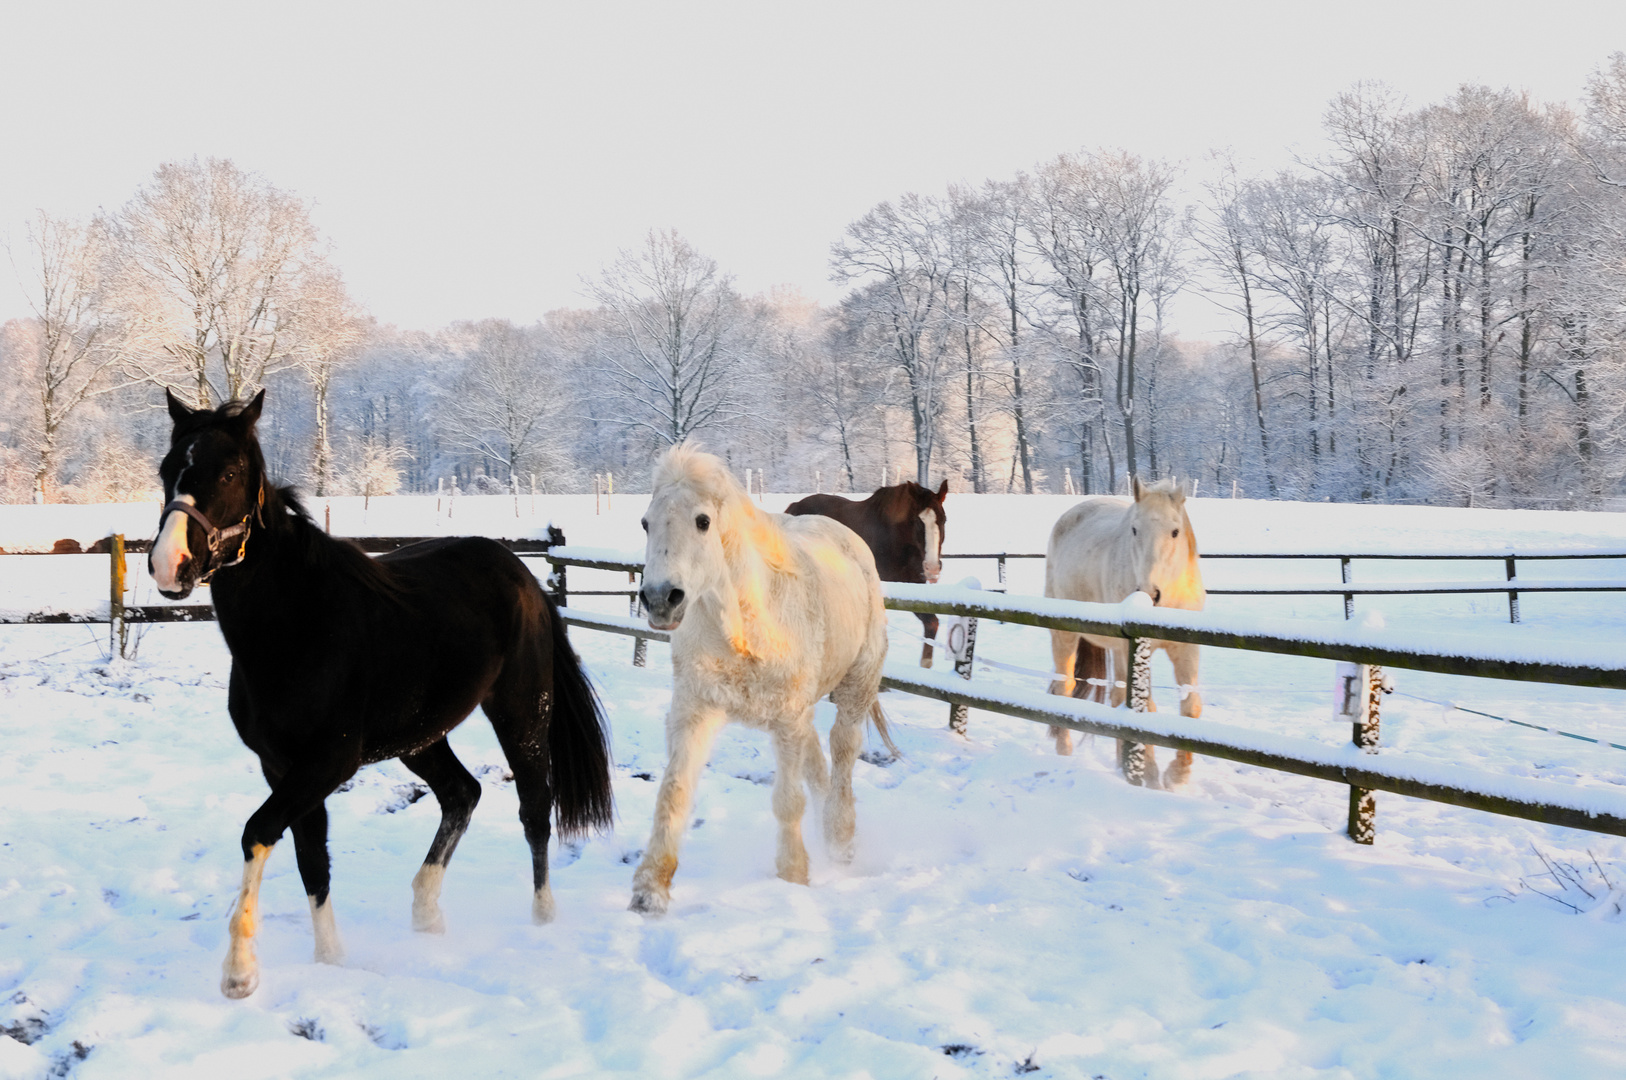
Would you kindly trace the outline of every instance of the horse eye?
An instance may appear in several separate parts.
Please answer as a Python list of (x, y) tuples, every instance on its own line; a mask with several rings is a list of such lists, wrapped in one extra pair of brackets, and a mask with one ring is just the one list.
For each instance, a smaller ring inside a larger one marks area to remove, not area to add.
[(647, 534), (648, 530), (648, 524), (647, 519), (641, 519), (641, 527)]
[(1132, 526), (1132, 535), (1138, 536), (1138, 528)]
[(1180, 530), (1176, 527), (1171, 534), (1172, 537), (1176, 538), (1179, 536)]
[(229, 482), (234, 478), (235, 474), (234, 470), (227, 470), (223, 477), (223, 482)]
[(711, 520), (709, 516), (705, 514), (699, 514), (695, 520), (695, 525), (699, 531), (704, 532), (708, 530)]

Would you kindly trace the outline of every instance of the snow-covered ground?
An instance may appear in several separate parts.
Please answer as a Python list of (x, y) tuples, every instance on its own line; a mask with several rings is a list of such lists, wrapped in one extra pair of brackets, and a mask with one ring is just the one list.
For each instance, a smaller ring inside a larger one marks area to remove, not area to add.
[[(945, 730), (947, 705), (894, 693), (885, 698), (903, 760), (858, 766), (859, 850), (852, 867), (833, 867), (815, 845), (811, 889), (772, 877), (771, 752), (763, 736), (729, 728), (704, 777), (669, 916), (652, 922), (625, 911), (631, 868), (649, 827), (670, 679), (663, 645), (637, 670), (628, 638), (573, 631), (615, 725), (617, 831), (554, 856), (558, 922), (530, 926), (526, 852), (499, 749), (479, 716), (452, 738), (486, 792), (445, 883), (446, 936), (411, 933), (409, 883), (439, 817), (398, 764), (370, 768), (329, 801), (337, 917), (350, 955), (343, 968), (312, 965), (310, 920), (290, 849), (272, 856), (263, 895), (262, 988), (243, 1003), (217, 993), (243, 821), (264, 796), (263, 782), (224, 714), (228, 656), (212, 624), (150, 627), (133, 661), (107, 662), (104, 626), (0, 627), (0, 1030), (0, 1076), (1013, 1076), (1141, 1077), (1606, 1076), (1626, 1071), (1625, 841), (1380, 794), (1376, 846), (1345, 840), (1346, 788), (1207, 759), (1178, 795), (1127, 787), (1111, 770), (1112, 745), (1086, 739), (1074, 758), (1056, 758), (1040, 726), (976, 711), (965, 741)], [(1626, 744), (1621, 693), (1400, 673), (1382, 716), (1384, 746), (1497, 773), (1586, 785), (1626, 785), (1626, 753), (1452, 709), (1448, 703)], [(1194, 500), (1191, 514), (1205, 550), (1626, 550), (1626, 515), (1364, 507)], [(636, 550), (641, 499), (623, 494), (601, 515), (590, 496), (523, 497), (460, 498), (449, 521), (432, 499), (332, 500), (335, 533), (538, 535), (551, 516), (575, 543)], [(1626, 594), (1526, 595), (1521, 625), (1508, 625), (1503, 595), (1358, 599), (1363, 624), (1590, 650), (1626, 636)], [(1206, 720), (1339, 744), (1328, 662), (1206, 650)], [(951, 495), (947, 550), (1037, 551), (1068, 498)], [(87, 607), (105, 599), (106, 557), (0, 557), (3, 608)], [(152, 532), (156, 507), (0, 507), (0, 547)], [(1289, 619), (1339, 617), (1339, 597), (1213, 597), (1208, 610)], [(1021, 666), (1049, 666), (1043, 630), (983, 624), (978, 654)], [(1357, 580), (1499, 578), (1501, 563), (1357, 563)], [(1338, 580), (1336, 562), (1212, 563), (1207, 580)], [(1521, 566), (1522, 575), (1622, 577), (1620, 562)], [(894, 659), (918, 654), (913, 617), (894, 614)], [(1011, 562), (1011, 591), (1039, 593), (1042, 565)], [(625, 576), (573, 570), (573, 589), (625, 587)], [(945, 581), (973, 573), (992, 585), (993, 564), (948, 564)], [(1171, 674), (1160, 656), (1153, 671), (1159, 699), (1172, 710)], [(991, 670), (976, 676), (1035, 688), (1030, 676)], [(577, 598), (572, 603), (625, 613), (624, 600)]]

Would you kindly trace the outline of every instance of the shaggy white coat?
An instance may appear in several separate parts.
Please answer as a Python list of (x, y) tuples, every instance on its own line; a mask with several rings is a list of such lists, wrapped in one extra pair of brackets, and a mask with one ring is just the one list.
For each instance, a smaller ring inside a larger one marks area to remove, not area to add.
[[(772, 803), (778, 826), (776, 867), (779, 878), (806, 885), (809, 858), (800, 833), (807, 791), (823, 801), (823, 832), (834, 857), (845, 862), (853, 856), (855, 817), (852, 774), (867, 718), (873, 718), (888, 746), (892, 746), (876, 699), (887, 646), (885, 612), (873, 555), (859, 536), (839, 522), (817, 515), (793, 517), (759, 511), (719, 459), (682, 444), (666, 452), (657, 465), (647, 517), (645, 587), (651, 597), (682, 589), (683, 601), (662, 615), (672, 624), (673, 700), (667, 723), (668, 763), (659, 788), (652, 832), (633, 880), (632, 909), (649, 914), (665, 912), (698, 776), (719, 730), (729, 720), (766, 731), (772, 737), (777, 763)], [(814, 704), (828, 694), (838, 709), (829, 738), (831, 762), (828, 774), (813, 722)]]
[[(1170, 480), (1147, 488), (1136, 479), (1133, 499), (1109, 496), (1089, 497), (1063, 514), (1053, 527), (1047, 548), (1045, 596), (1081, 601), (1119, 603), (1138, 590), (1149, 594), (1158, 606), (1200, 611), (1206, 602), (1196, 538), (1184, 506), (1185, 494)], [(1129, 671), (1126, 640), (1051, 630), (1054, 669), (1061, 677), (1051, 685), (1051, 692), (1070, 697), (1075, 690), (1075, 662), (1081, 637), (1094, 647), (1106, 650), (1111, 660), (1111, 704), (1122, 704)], [(1155, 640), (1152, 647), (1164, 649), (1172, 662), (1182, 696), (1180, 710), (1184, 716), (1200, 717), (1203, 703), (1198, 689), (1199, 651), (1198, 645)], [(1180, 751), (1164, 776), (1159, 777), (1152, 746), (1147, 746), (1145, 761), (1147, 786), (1178, 787), (1190, 777), (1191, 753)], [(1072, 732), (1066, 728), (1051, 727), (1059, 754), (1072, 752)]]

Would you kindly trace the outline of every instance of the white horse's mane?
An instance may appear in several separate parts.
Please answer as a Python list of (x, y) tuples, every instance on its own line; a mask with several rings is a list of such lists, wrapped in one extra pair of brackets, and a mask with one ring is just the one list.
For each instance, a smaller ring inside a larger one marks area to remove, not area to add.
[(653, 477), (654, 490), (668, 485), (684, 488), (719, 505), (722, 511), (718, 525), (726, 554), (733, 560), (743, 544), (752, 547), (770, 569), (783, 573), (794, 573), (794, 562), (787, 536), (773, 517), (757, 508), (743, 487), (720, 458), (701, 449), (692, 442), (685, 441), (669, 448), (658, 460)]

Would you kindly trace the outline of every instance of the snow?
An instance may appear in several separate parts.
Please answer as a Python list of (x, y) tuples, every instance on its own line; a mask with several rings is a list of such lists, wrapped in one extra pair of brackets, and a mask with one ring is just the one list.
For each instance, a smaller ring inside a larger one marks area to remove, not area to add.
[[(1086, 738), (1073, 758), (1057, 758), (1041, 725), (973, 709), (968, 740), (948, 733), (944, 703), (893, 691), (882, 698), (904, 757), (857, 765), (858, 857), (849, 868), (824, 858), (810, 817), (811, 888), (773, 878), (772, 753), (763, 735), (729, 727), (703, 777), (668, 916), (651, 922), (624, 910), (662, 766), (670, 649), (656, 642), (640, 670), (625, 636), (572, 630), (614, 723), (618, 825), (613, 834), (553, 853), (559, 921), (532, 927), (525, 847), (496, 739), (477, 715), (452, 737), (485, 793), (445, 881), (446, 936), (412, 933), (409, 884), (439, 817), (398, 763), (370, 767), (329, 800), (337, 919), (349, 954), (343, 967), (312, 965), (310, 920), (289, 844), (272, 854), (263, 894), (262, 989), (242, 1003), (217, 993), (243, 823), (265, 787), (224, 713), (227, 654), (213, 625), (144, 626), (134, 661), (107, 662), (104, 626), (0, 626), (0, 1030), (0, 1076), (1009, 1076), (1030, 1061), (1036, 1077), (1605, 1076), (1626, 1070), (1626, 972), (1620, 963), (1626, 840), (1379, 794), (1376, 845), (1358, 848), (1342, 835), (1346, 787), (1201, 757), (1181, 794), (1128, 787), (1112, 772), (1112, 741)], [(1614, 801), (1626, 787), (1626, 754), (1454, 711), (1420, 697), (1626, 742), (1620, 692), (1401, 672), (1382, 712), (1383, 754), (1355, 756), (1331, 712), (1331, 661), (1210, 649), (1204, 651), (1204, 721), (1254, 741), (1312, 743), (1331, 761), (1398, 762), (1437, 778), (1452, 768), (1559, 787), (1568, 799)], [(1192, 501), (1204, 548), (1406, 545), (1444, 549), (1626, 546), (1622, 515)], [(1363, 597), (1346, 625), (1338, 597), (1213, 597), (1206, 617), (1266, 623), (1280, 632), (1470, 637), (1504, 653), (1547, 653), (1561, 640), (1619, 654), (1626, 604), (1620, 593), (1526, 596), (1523, 624), (1507, 625), (1504, 597)], [(638, 550), (641, 498), (622, 494), (598, 516), (591, 496), (524, 497), (459, 498), (449, 523), (430, 498), (332, 500), (335, 533), (543, 535), (551, 517), (576, 545)], [(950, 496), (949, 550), (1041, 550), (1061, 497)], [(7, 607), (88, 608), (106, 599), (106, 557), (0, 557)], [(0, 507), (0, 546), (152, 529), (157, 507)], [(1036, 669), (1050, 667), (1044, 630), (984, 622), (978, 655)], [(914, 616), (894, 612), (894, 670), (917, 678)], [(1336, 562), (1241, 566), (1260, 580), (1338, 576)], [(978, 671), (979, 691), (1038, 694), (1043, 678)], [(1357, 581), (1437, 578), (1437, 566), (1360, 566)], [(1041, 562), (1010, 563), (1012, 594), (1040, 592)], [(625, 573), (571, 570), (573, 589), (625, 587)], [(572, 597), (573, 608), (626, 618), (624, 598)], [(1154, 660), (1155, 695), (1172, 708), (1168, 666)], [(993, 564), (946, 569), (993, 579)]]

